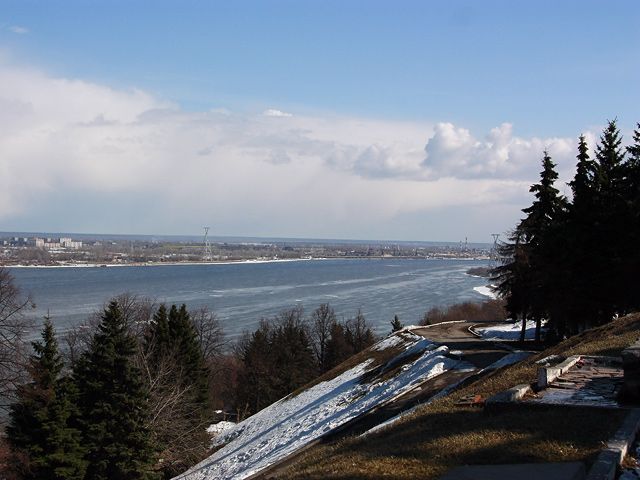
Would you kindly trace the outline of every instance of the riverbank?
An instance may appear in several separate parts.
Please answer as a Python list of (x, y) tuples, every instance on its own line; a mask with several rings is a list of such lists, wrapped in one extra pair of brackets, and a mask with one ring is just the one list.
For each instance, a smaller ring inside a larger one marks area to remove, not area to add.
[[(207, 262), (203, 261), (195, 262), (186, 261), (174, 262), (140, 262), (118, 263), (65, 263), (41, 265), (39, 264), (0, 264), (0, 266), (7, 268), (93, 268), (136, 267), (180, 266), (224, 265), (232, 265), (255, 264), (313, 261), (338, 260), (415, 260), (433, 261), (435, 260), (454, 261), (484, 261), (488, 259), (484, 257), (465, 257), (443, 256), (424, 257), (422, 256), (370, 256), (366, 257), (356, 256), (341, 256), (339, 257), (312, 257), (277, 259), (254, 259), (232, 260), (213, 261)], [(474, 275), (470, 275), (480, 278)]]

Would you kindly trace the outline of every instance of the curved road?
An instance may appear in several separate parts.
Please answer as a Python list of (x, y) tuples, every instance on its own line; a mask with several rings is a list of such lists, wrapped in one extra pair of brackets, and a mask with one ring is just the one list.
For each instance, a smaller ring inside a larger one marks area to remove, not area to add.
[(469, 327), (473, 325), (479, 325), (478, 322), (471, 322), (464, 321), (452, 323), (444, 323), (421, 327), (411, 330), (415, 333), (435, 342), (448, 346), (451, 352), (461, 351), (461, 357), (475, 366), (480, 369), (485, 368), (506, 355), (509, 351), (492, 342), (483, 340), (475, 336), (468, 331)]

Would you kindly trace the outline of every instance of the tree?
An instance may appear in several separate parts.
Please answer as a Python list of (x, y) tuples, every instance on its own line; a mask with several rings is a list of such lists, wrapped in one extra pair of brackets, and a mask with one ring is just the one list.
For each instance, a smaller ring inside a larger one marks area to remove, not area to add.
[(13, 452), (13, 467), (21, 478), (49, 480), (80, 479), (84, 477), (86, 463), (83, 458), (84, 453), (79, 430), (73, 427), (78, 413), (72, 400), (74, 392), (72, 384), (65, 379), (59, 378), (63, 365), (52, 324), (47, 316), (42, 333), (42, 341), (32, 343), (34, 354), (30, 355), (28, 372), (32, 381), (19, 387), (17, 391), (17, 400), (11, 407), (10, 422), (7, 428), (7, 436)]
[(399, 319), (398, 315), (394, 315), (394, 319), (391, 322), (392, 329), (392, 333), (400, 330), (404, 328), (404, 326), (400, 320)]
[(343, 362), (353, 354), (353, 350), (351, 346), (348, 342), (344, 325), (338, 322), (336, 322), (331, 326), (329, 338), (326, 347), (326, 352), (325, 363), (327, 371), (333, 368)]
[(545, 150), (543, 157), (539, 183), (532, 185), (529, 191), (534, 194), (534, 200), (531, 206), (522, 210), (526, 215), (520, 222), (510, 237), (511, 243), (501, 247), (501, 254), (508, 255), (509, 260), (495, 270), (495, 276), (498, 282), (498, 291), (506, 297), (506, 308), (516, 319), (519, 315), (522, 319), (521, 340), (524, 340), (526, 318), (533, 318), (536, 322), (536, 340), (540, 341), (541, 319), (548, 317), (554, 294), (553, 281), (556, 269), (551, 259), (554, 253), (552, 233), (566, 207), (566, 201), (554, 186), (558, 176), (550, 156)]
[(149, 396), (150, 426), (162, 451), (162, 460), (161, 468), (165, 478), (171, 478), (203, 458), (208, 448), (209, 439), (205, 432), (209, 402), (208, 398), (209, 390), (207, 370), (201, 348), (202, 343), (184, 305), (179, 309), (174, 305), (168, 310), (163, 304), (158, 307), (144, 336), (143, 354), (139, 361), (145, 374)]
[(368, 347), (375, 343), (376, 338), (369, 326), (368, 326), (364, 315), (360, 309), (358, 309), (356, 316), (346, 322), (345, 335), (348, 343), (352, 349), (352, 353), (358, 353)]
[(624, 274), (626, 262), (623, 245), (624, 241), (619, 238), (611, 238), (615, 235), (624, 236), (628, 231), (628, 218), (625, 200), (625, 178), (627, 173), (621, 144), (622, 140), (615, 120), (610, 121), (600, 137), (595, 153), (595, 171), (589, 211), (590, 230), (586, 239), (588, 243), (583, 249), (590, 246), (596, 254), (589, 258), (590, 271), (585, 284), (586, 290), (580, 293), (588, 296), (593, 308), (593, 314), (587, 327), (598, 325), (608, 322), (616, 312), (622, 313), (625, 308), (624, 291), (626, 290), (621, 283)]
[(192, 386), (195, 401), (201, 405), (202, 415), (208, 411), (208, 392), (209, 386), (208, 373), (198, 337), (185, 303), (179, 309), (173, 304), (168, 314), (168, 324), (170, 339), (170, 347), (174, 354), (175, 360), (185, 374), (185, 380)]
[(105, 310), (97, 331), (93, 337), (89, 350), (84, 353), (76, 365), (74, 374), (78, 389), (78, 401), (82, 419), (80, 423), (84, 444), (87, 449), (86, 459), (88, 463), (85, 479), (90, 480), (152, 478), (152, 469), (155, 459), (155, 451), (148, 426), (148, 399), (141, 372), (135, 364), (136, 342), (127, 327), (126, 319), (117, 301), (112, 301)]
[(272, 341), (273, 357), (275, 364), (275, 376), (274, 381), (280, 398), (287, 395), (313, 379), (317, 373), (317, 366), (314, 356), (307, 328), (304, 322), (302, 306), (282, 311), (277, 321)]
[(329, 370), (327, 360), (327, 344), (331, 334), (331, 330), (336, 321), (336, 316), (334, 311), (327, 302), (320, 305), (317, 309), (312, 312), (311, 319), (311, 335), (313, 340), (312, 344), (320, 372), (325, 372)]
[(191, 317), (193, 326), (196, 333), (196, 338), (205, 361), (211, 369), (211, 363), (219, 359), (223, 354), (223, 350), (226, 344), (224, 331), (219, 319), (214, 312), (211, 312), (206, 306), (197, 310)]
[(256, 330), (251, 334), (245, 333), (236, 347), (236, 354), (242, 366), (238, 375), (238, 383), (236, 397), (236, 402), (240, 408), (249, 413), (255, 413), (278, 399), (276, 391), (271, 379), (275, 374), (275, 363), (272, 357), (272, 345), (273, 329), (269, 320), (263, 319)]
[(25, 337), (31, 329), (33, 324), (32, 320), (25, 314), (35, 306), (29, 297), (22, 296), (20, 290), (14, 281), (13, 277), (8, 269), (0, 267), (0, 408), (4, 409), (10, 404), (15, 388), (23, 382), (28, 353), (25, 349)]

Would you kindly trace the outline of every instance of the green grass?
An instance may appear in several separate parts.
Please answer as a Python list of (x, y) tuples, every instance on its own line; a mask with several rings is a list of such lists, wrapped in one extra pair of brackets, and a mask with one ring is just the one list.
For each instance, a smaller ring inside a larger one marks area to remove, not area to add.
[(311, 448), (299, 457), (287, 468), (277, 472), (277, 478), (342, 479), (365, 479), (384, 478), (397, 479), (420, 478), (437, 478), (454, 466), (466, 464), (497, 464), (527, 462), (583, 461), (590, 464), (604, 444), (621, 424), (625, 412), (619, 411), (577, 408), (548, 408), (520, 406), (502, 413), (488, 413), (476, 408), (455, 405), (456, 401), (465, 395), (480, 394), (485, 398), (518, 384), (535, 382), (537, 370), (536, 360), (552, 354), (617, 355), (640, 336), (640, 315), (634, 314), (567, 340), (520, 363), (497, 372), (428, 405), (394, 425), (376, 434), (363, 438), (347, 438), (340, 441)]

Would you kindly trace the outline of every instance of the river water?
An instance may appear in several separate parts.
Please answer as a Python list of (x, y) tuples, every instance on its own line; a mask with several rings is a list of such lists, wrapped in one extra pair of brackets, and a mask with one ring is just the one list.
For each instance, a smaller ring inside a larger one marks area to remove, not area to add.
[(270, 317), (287, 308), (302, 304), (307, 315), (321, 303), (330, 303), (339, 317), (350, 318), (360, 309), (378, 334), (386, 333), (395, 314), (406, 324), (417, 323), (426, 310), (434, 306), (444, 306), (463, 301), (487, 298), (472, 289), (487, 283), (484, 279), (470, 276), (465, 273), (470, 267), (485, 265), (487, 261), (416, 259), (337, 259), (282, 262), (193, 265), (179, 265), (65, 268), (12, 268), (11, 272), (23, 292), (30, 293), (37, 306), (34, 314), (41, 318), (48, 310), (58, 333), (80, 323), (92, 313), (102, 308), (111, 297), (125, 292), (153, 298), (156, 302), (186, 303), (189, 308), (209, 307), (221, 320), (226, 334), (231, 340), (246, 330), (253, 330), (262, 317)]

